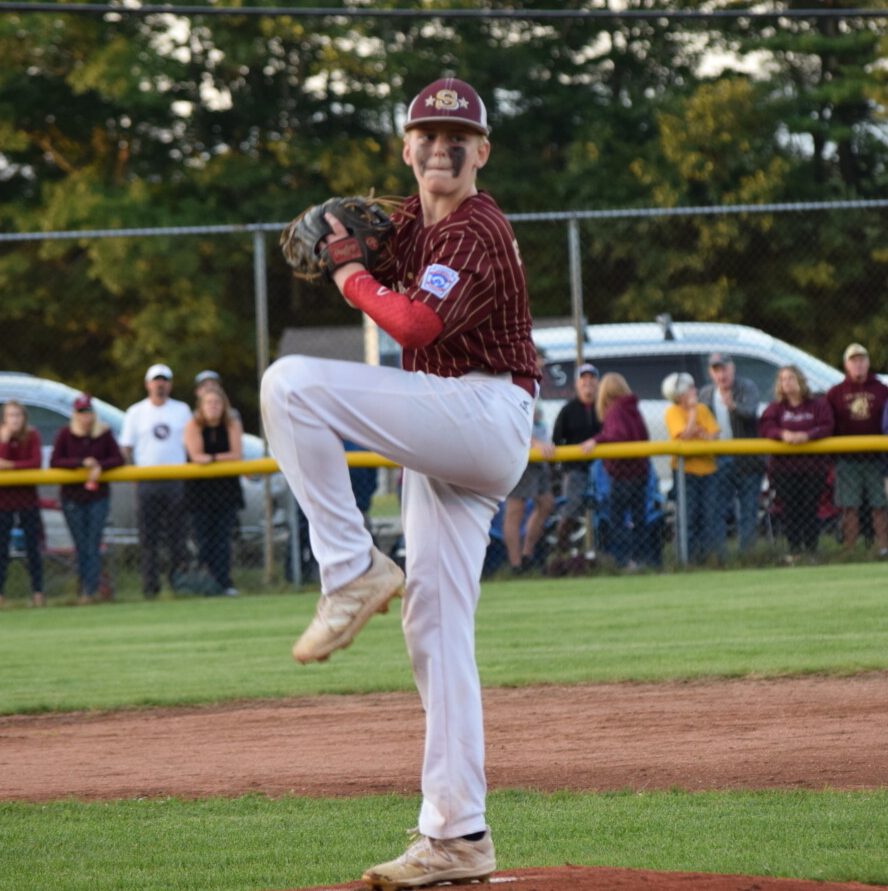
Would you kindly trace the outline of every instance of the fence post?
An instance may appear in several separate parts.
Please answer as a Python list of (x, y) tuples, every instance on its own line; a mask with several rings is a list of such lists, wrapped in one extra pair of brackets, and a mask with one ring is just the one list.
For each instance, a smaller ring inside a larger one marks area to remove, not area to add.
[(679, 565), (686, 566), (688, 562), (687, 507), (687, 499), (685, 469), (685, 460), (683, 456), (678, 456), (677, 469), (675, 476), (676, 502), (675, 532), (676, 544), (676, 557)]
[(581, 363), (583, 356), (583, 344), (585, 339), (583, 309), (582, 270), (579, 235), (579, 220), (573, 216), (568, 222), (569, 265), (570, 269), (572, 311), (573, 321), (576, 335), (577, 357), (577, 364)]
[[(266, 246), (264, 233), (261, 228), (254, 228), (253, 232), (256, 333), (257, 368), (257, 383), (260, 389), (263, 375), (269, 364), (267, 267)], [(271, 479), (269, 474), (264, 474), (265, 518), (263, 583), (269, 585), (274, 579), (274, 523), (273, 514), (274, 510)], [(269, 454), (264, 428), (260, 425), (260, 433), (265, 444), (265, 454)]]

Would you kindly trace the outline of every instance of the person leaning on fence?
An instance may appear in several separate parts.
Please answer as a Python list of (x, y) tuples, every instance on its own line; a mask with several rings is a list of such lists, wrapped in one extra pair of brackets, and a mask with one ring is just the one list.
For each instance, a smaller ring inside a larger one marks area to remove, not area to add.
[(64, 484), (60, 487), (61, 508), (75, 545), (80, 583), (80, 603), (92, 603), (99, 590), (102, 570), (101, 549), (103, 532), (110, 508), (110, 488), (108, 483), (98, 481), (101, 473), (125, 463), (122, 454), (109, 425), (102, 422), (96, 412), (90, 395), (83, 393), (76, 398), (69, 424), (59, 430), (55, 440), (50, 463), (51, 467), (66, 469), (88, 468), (88, 479), (84, 482)]
[[(596, 409), (596, 400), (599, 383), (599, 370), (591, 363), (583, 363), (577, 368), (575, 378), (575, 397), (566, 402), (557, 415), (553, 430), (553, 442), (556, 446), (577, 445), (595, 436), (603, 428)], [(583, 512), (589, 487), (589, 462), (585, 460), (561, 462), (562, 475), (561, 492), (563, 502), (560, 509), (560, 518), (557, 531), (557, 549), (560, 554), (567, 552), (571, 536), (580, 524), (578, 517)]]
[[(872, 510), (873, 530), (880, 558), (888, 557), (888, 514), (882, 465), (883, 453), (875, 452), (838, 453), (836, 464), (835, 503), (843, 512), (844, 547), (849, 551), (854, 548), (860, 529), (860, 510), (866, 502)], [(827, 392), (826, 399), (831, 409), (834, 421), (833, 434), (838, 436), (882, 435), (882, 419), (888, 399), (888, 388), (870, 369), (870, 361), (867, 349), (859, 343), (851, 343), (844, 352), (843, 361), (846, 378)]]
[[(723, 455), (719, 456), (716, 483), (718, 490), (717, 498), (720, 508), (716, 515), (716, 533), (722, 549), (727, 539), (727, 516), (734, 513), (733, 508), (735, 497), (737, 504), (737, 526), (740, 553), (746, 553), (754, 546), (762, 486), (767, 459), (760, 455)], [(699, 402), (709, 408), (719, 425), (721, 439), (757, 438), (757, 423), (760, 399), (758, 388), (752, 380), (737, 375), (734, 361), (728, 354), (716, 352), (710, 355), (708, 365), (712, 382), (699, 391)]]
[[(186, 403), (170, 398), (174, 373), (166, 364), (154, 364), (147, 370), (144, 382), (148, 397), (127, 408), (119, 441), (126, 462), (142, 467), (183, 464), (187, 457), (183, 439), (184, 429), (191, 417), (191, 411)], [(149, 479), (138, 482), (138, 518), (142, 565), (143, 595), (148, 598), (155, 598), (160, 593), (160, 549), (165, 541), (169, 552), (168, 577), (171, 587), (175, 589), (178, 575), (187, 567), (186, 534), (183, 479)]]
[[(714, 455), (694, 455), (684, 459), (684, 469), (686, 516), (678, 515), (678, 522), (684, 523), (687, 531), (688, 557), (692, 562), (703, 562), (723, 543), (718, 540), (715, 533), (716, 515), (720, 509), (716, 480), (717, 462)], [(698, 401), (697, 390), (692, 376), (684, 371), (668, 375), (661, 387), (664, 398), (673, 403), (665, 411), (665, 423), (671, 439), (684, 441), (697, 440), (707, 441), (717, 439), (720, 429), (712, 412)], [(678, 471), (678, 456), (672, 458), (673, 471)], [(676, 472), (674, 488), (676, 492), (679, 480)], [(721, 552), (717, 554), (723, 561), (725, 554)]]
[[(198, 479), (188, 479), (185, 489), (185, 505), (192, 518), (200, 563), (208, 569), (215, 584), (207, 593), (236, 596), (238, 592), (231, 580), (232, 543), (237, 521), (237, 512), (245, 506), (239, 475)], [(194, 414), (185, 425), (184, 440), (189, 459), (193, 463), (206, 465), (221, 461), (237, 461), (243, 458), (243, 429), (241, 421), (232, 417), (229, 400), (220, 386), (208, 385), (201, 389)]]
[[(815, 453), (771, 456), (770, 469), (776, 495), (782, 508), (782, 520), (789, 550), (786, 562), (793, 563), (803, 554), (816, 555), (820, 531), (818, 509), (829, 471), (829, 459)], [(826, 400), (812, 396), (803, 372), (796, 365), (786, 365), (779, 370), (775, 384), (775, 399), (766, 407), (759, 421), (759, 433), (761, 437), (796, 445), (829, 436), (832, 431), (832, 415)]]
[[(8, 568), (11, 532), (17, 518), (23, 533), (34, 606), (44, 606), (41, 540), (42, 528), (36, 484), (35, 485), (0, 486), (0, 604), (3, 600)], [(0, 429), (0, 470), (40, 469), (42, 463), (41, 439), (38, 431), (29, 425), (27, 408), (15, 400), (9, 400), (3, 407)]]
[[(544, 531), (545, 525), (554, 508), (555, 500), (552, 485), (552, 468), (548, 460), (539, 462), (529, 462), (520, 479), (505, 501), (502, 530), (510, 566), (513, 573), (518, 575), (534, 568), (534, 551)], [(546, 459), (554, 458), (555, 450), (537, 398), (535, 405), (531, 442), (531, 448), (537, 448)], [(545, 351), (537, 345), (536, 350), (537, 367), (543, 372)], [(533, 502), (531, 512), (526, 521), (523, 538), (521, 528), (526, 514), (528, 501)]]
[[(624, 556), (625, 565), (639, 566), (645, 561), (642, 538), (646, 523), (646, 492), (649, 473), (649, 458), (608, 458), (603, 460), (604, 467), (611, 478), (610, 506), (611, 528), (615, 552)], [(584, 454), (591, 454), (598, 443), (636, 442), (649, 440), (648, 430), (638, 407), (638, 397), (631, 390), (625, 378), (620, 374), (612, 372), (604, 375), (599, 385), (596, 403), (597, 414), (602, 420), (602, 430), (593, 437), (581, 443), (580, 448)], [(626, 515), (631, 518), (627, 526)]]

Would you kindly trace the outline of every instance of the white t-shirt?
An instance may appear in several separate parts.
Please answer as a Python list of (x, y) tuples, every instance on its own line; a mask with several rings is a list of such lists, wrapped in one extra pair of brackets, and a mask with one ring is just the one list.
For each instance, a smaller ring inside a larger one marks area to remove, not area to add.
[(714, 388), (713, 399), (714, 413), (718, 424), (721, 430), (718, 438), (722, 440), (733, 439), (733, 434), (730, 413), (730, 411), (724, 402), (721, 391), (717, 387)]
[(187, 455), (183, 439), (185, 426), (192, 416), (191, 410), (185, 402), (169, 398), (161, 405), (155, 405), (147, 398), (127, 408), (119, 440), (120, 447), (132, 447), (134, 465), (150, 466), (186, 463)]

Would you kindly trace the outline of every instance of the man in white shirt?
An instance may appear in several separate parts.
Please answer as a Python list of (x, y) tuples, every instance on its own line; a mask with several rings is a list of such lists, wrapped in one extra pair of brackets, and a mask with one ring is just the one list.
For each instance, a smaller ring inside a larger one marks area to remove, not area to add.
[[(147, 398), (127, 408), (119, 441), (126, 463), (141, 466), (153, 466), (185, 463), (187, 459), (183, 438), (185, 426), (193, 414), (186, 403), (170, 398), (173, 376), (171, 369), (166, 364), (153, 364), (144, 376)], [(169, 551), (168, 575), (172, 587), (174, 574), (186, 566), (186, 534), (184, 500), (184, 480), (141, 480), (138, 484), (138, 516), (144, 597), (155, 598), (160, 592), (159, 551), (165, 540)]]

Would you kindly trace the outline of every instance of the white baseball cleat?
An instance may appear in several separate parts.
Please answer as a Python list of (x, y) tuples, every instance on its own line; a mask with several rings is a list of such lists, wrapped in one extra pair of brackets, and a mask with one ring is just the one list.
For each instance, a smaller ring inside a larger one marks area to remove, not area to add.
[(370, 868), (362, 876), (363, 881), (375, 891), (398, 891), (402, 889), (419, 888), (440, 883), (465, 884), (473, 882), (487, 882), (496, 867), (495, 854), (489, 827), (479, 841), (471, 841), (465, 838), (435, 839), (419, 834), (405, 853), (395, 860)]
[(334, 651), (348, 646), (358, 633), (374, 614), (387, 612), (389, 603), (394, 597), (403, 596), (405, 579), (403, 571), (390, 559), (374, 547), (371, 552), (371, 566), (365, 573), (350, 583), (332, 592), (321, 596), (314, 619), (293, 647), (293, 657), (301, 663), (326, 660)]

